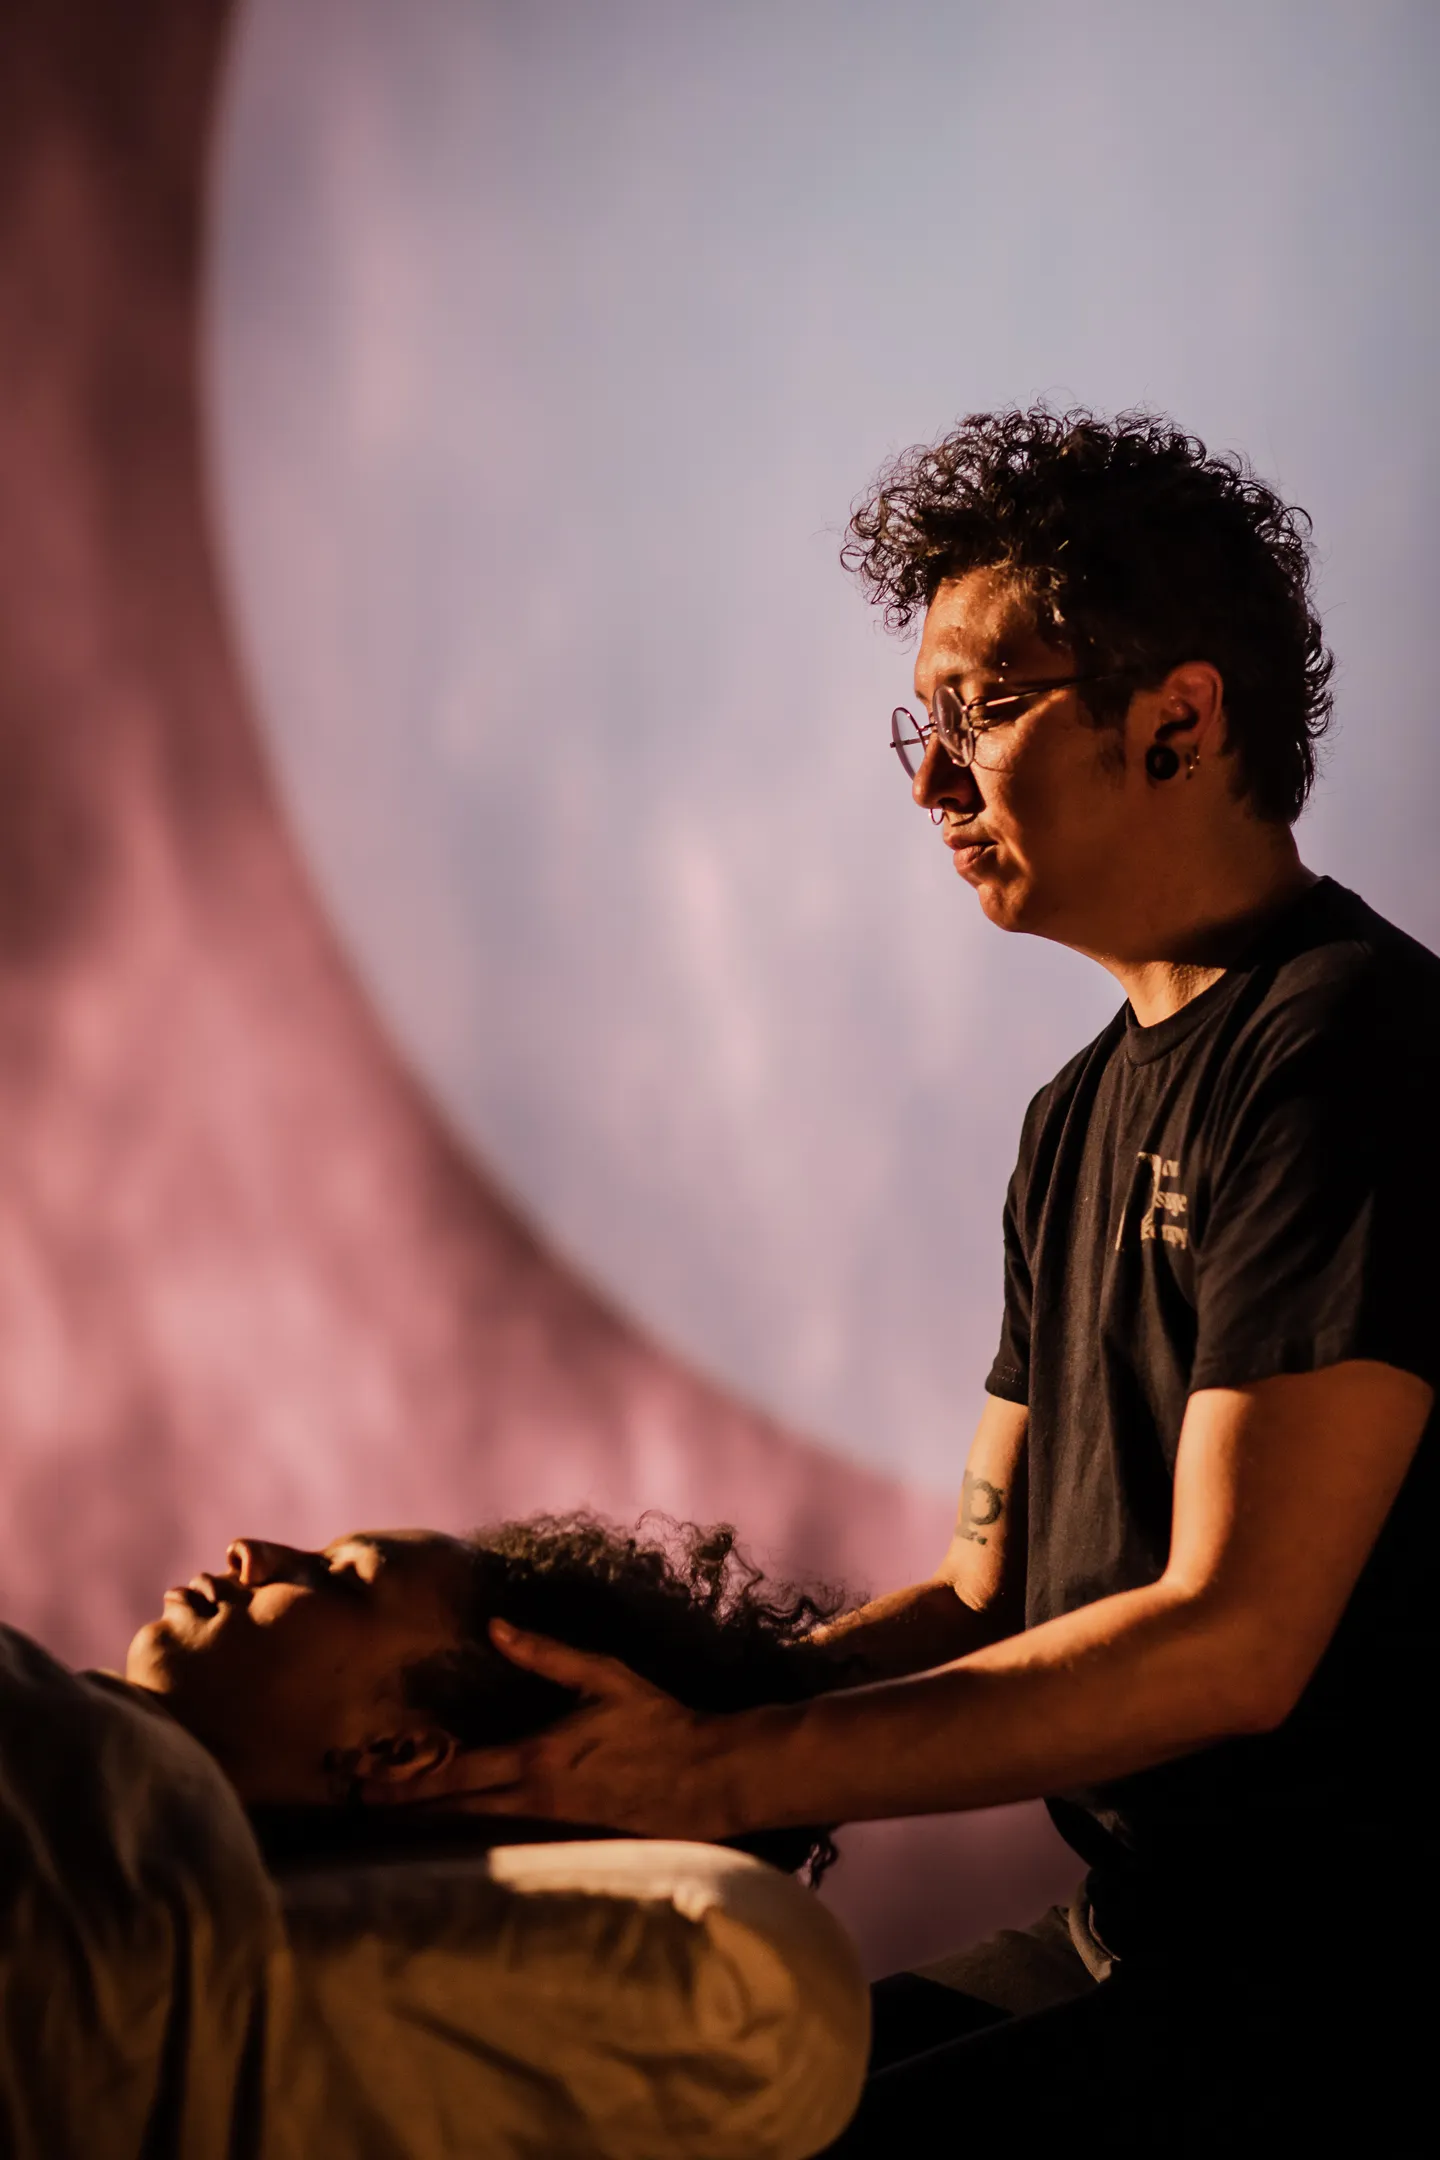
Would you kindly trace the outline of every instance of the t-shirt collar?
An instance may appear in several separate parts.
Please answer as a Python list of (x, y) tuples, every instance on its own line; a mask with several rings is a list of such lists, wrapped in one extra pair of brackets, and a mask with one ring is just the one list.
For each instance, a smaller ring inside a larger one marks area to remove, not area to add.
[(1322, 902), (1335, 892), (1334, 880), (1322, 875), (1259, 927), (1247, 950), (1213, 983), (1164, 1020), (1145, 1026), (1140, 1025), (1128, 1000), (1124, 1008), (1126, 1057), (1133, 1065), (1147, 1064), (1170, 1052), (1227, 1005), (1248, 973), (1259, 961), (1281, 928), (1288, 931), (1301, 913)]

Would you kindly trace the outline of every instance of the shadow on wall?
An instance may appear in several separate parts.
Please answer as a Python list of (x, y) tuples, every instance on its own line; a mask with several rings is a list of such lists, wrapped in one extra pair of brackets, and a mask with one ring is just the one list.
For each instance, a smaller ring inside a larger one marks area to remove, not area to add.
[[(310, 1543), (363, 1523), (469, 1521), (584, 1502), (624, 1518), (652, 1505), (699, 1519), (734, 1518), (769, 1565), (866, 1586), (928, 1570), (947, 1530), (943, 1506), (836, 1458), (718, 1392), (648, 1343), (549, 1257), (444, 1128), (366, 1009), (296, 859), (249, 719), (207, 544), (194, 360), (203, 168), (228, 9), (154, 0), (142, 11), (12, 0), (0, 22), (0, 745), (0, 1392), (4, 1616), (72, 1659), (112, 1663), (161, 1590), (248, 1528)], [(1074, 1867), (1033, 1809), (973, 1821), (853, 1831), (833, 1893), (878, 1968), (934, 1952), (1056, 1895)]]

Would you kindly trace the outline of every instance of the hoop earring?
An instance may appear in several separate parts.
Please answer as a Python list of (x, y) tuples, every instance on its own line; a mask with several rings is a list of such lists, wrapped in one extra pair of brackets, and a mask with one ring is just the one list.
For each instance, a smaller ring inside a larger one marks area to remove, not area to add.
[[(1145, 751), (1144, 762), (1146, 772), (1152, 781), (1163, 782), (1173, 779), (1180, 770), (1180, 757), (1170, 745), (1162, 743), (1154, 743)], [(1190, 756), (1191, 766), (1195, 758), (1191, 752)]]
[(1199, 760), (1199, 754), (1194, 748), (1188, 748), (1185, 754), (1185, 765), (1184, 777), (1187, 782), (1192, 778)]

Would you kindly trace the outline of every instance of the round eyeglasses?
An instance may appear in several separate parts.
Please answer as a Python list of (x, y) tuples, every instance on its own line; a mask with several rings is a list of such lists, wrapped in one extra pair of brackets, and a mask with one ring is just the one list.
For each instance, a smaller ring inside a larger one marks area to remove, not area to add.
[(1109, 679), (1117, 670), (1073, 675), (987, 694), (965, 702), (951, 685), (941, 684), (934, 693), (930, 718), (917, 720), (907, 707), (896, 707), (891, 716), (891, 746), (911, 780), (918, 772), (932, 736), (937, 736), (952, 764), (963, 770), (974, 764), (991, 771), (1004, 763), (1005, 745), (996, 745), (996, 755), (979, 756), (980, 738), (1017, 720), (1047, 695), (1085, 683)]

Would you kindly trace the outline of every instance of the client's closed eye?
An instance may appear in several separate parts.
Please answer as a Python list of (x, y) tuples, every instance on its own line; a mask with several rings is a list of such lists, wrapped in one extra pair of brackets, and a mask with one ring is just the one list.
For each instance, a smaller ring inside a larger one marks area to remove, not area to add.
[(372, 1541), (360, 1539), (346, 1539), (317, 1556), (320, 1563), (318, 1572), (327, 1586), (358, 1594), (371, 1590), (384, 1564), (383, 1554)]
[(362, 1597), (373, 1589), (372, 1575), (358, 1564), (353, 1556), (343, 1556), (328, 1560), (319, 1571), (319, 1586), (347, 1596)]

